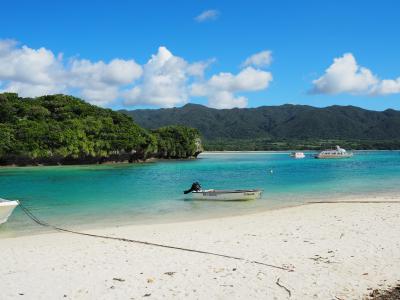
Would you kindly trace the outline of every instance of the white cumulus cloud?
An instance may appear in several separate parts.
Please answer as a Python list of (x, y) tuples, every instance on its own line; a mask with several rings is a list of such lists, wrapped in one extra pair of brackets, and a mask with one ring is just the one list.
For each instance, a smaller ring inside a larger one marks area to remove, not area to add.
[(190, 62), (181, 57), (174, 55), (165, 47), (159, 47), (158, 51), (145, 64), (140, 65), (132, 59), (127, 60), (116, 58), (108, 62), (76, 58), (65, 59), (62, 54), (56, 54), (45, 48), (34, 49), (11, 40), (0, 40), (0, 92), (15, 92), (24, 97), (34, 97), (48, 94), (67, 93), (81, 97), (91, 103), (102, 106), (109, 106), (119, 101), (126, 106), (149, 105), (160, 107), (171, 107), (187, 103), (191, 97), (205, 97), (208, 101), (208, 105), (220, 108), (245, 107), (248, 101), (246, 97), (236, 94), (259, 91), (267, 88), (272, 80), (272, 74), (258, 68), (267, 64), (266, 58), (259, 53), (249, 58), (251, 62), (238, 73), (221, 72), (205, 79), (205, 71), (216, 59), (211, 59), (202, 61)]
[(209, 100), (208, 104), (210, 107), (222, 109), (231, 108), (242, 108), (246, 107), (248, 103), (248, 99), (246, 97), (242, 96), (236, 96), (232, 93), (231, 92), (222, 90), (223, 91), (217, 91), (211, 95), (209, 95)]
[(202, 22), (209, 21), (217, 19), (219, 15), (219, 11), (214, 9), (210, 9), (212, 10), (207, 10), (202, 12), (202, 13), (195, 17), (195, 20), (198, 22)]
[(378, 80), (369, 69), (359, 66), (351, 53), (346, 53), (341, 57), (335, 58), (333, 64), (326, 70), (324, 75), (313, 81), (314, 87), (314, 91), (317, 93), (336, 94), (341, 93), (368, 93), (378, 81)]
[(344, 93), (370, 95), (385, 95), (389, 94), (400, 93), (400, 77), (394, 80), (390, 79), (380, 80), (372, 71), (367, 68), (360, 66), (357, 62), (352, 53), (347, 53), (342, 56), (334, 59), (332, 65), (327, 68), (324, 75), (313, 81), (313, 86), (312, 93), (327, 94), (337, 94)]
[(245, 66), (265, 67), (270, 65), (272, 61), (272, 52), (268, 50), (265, 50), (258, 53), (252, 55), (245, 60), (242, 64), (242, 66), (247, 67)]
[(194, 96), (206, 96), (209, 100), (209, 106), (217, 108), (247, 107), (247, 98), (242, 96), (238, 97), (234, 93), (243, 92), (249, 92), (262, 90), (268, 87), (273, 78), (271, 73), (251, 67), (247, 67), (235, 75), (231, 73), (221, 73), (214, 75), (208, 80), (202, 83), (193, 83), (191, 90), (191, 94)]
[(152, 55), (151, 59), (143, 66), (143, 77), (141, 82), (131, 89), (127, 90), (123, 93), (126, 105), (130, 105), (147, 104), (165, 107), (172, 107), (177, 105), (186, 103), (189, 99), (187, 84), (192, 75), (202, 77), (205, 69), (209, 63), (205, 62), (198, 62), (190, 64), (182, 58), (174, 55), (165, 47), (159, 47), (157, 54)]
[(81, 60), (73, 60), (70, 64), (68, 71), (68, 84), (73, 88), (79, 88), (83, 97), (93, 103), (100, 105), (106, 105), (112, 102), (119, 97), (121, 87), (132, 83), (142, 76), (142, 67), (132, 60), (128, 60), (114, 59), (108, 63), (102, 61), (94, 62), (83, 59)]
[(94, 63), (88, 60), (82, 59), (84, 60), (73, 60), (71, 65), (70, 72), (72, 77), (79, 77), (76, 79), (82, 83), (88, 83), (115, 84), (117, 85), (122, 84), (128, 84), (138, 78), (142, 75), (142, 68), (132, 60), (128, 60), (114, 59), (108, 64), (101, 61)]
[(383, 95), (396, 94), (400, 93), (400, 77), (396, 78), (398, 79), (389, 79), (381, 80), (372, 90), (372, 94), (379, 95)]
[(248, 99), (244, 96), (238, 96), (237, 93), (243, 93), (259, 91), (267, 89), (273, 78), (272, 73), (259, 69), (262, 67), (268, 66), (272, 61), (272, 53), (268, 49), (250, 56), (242, 64), (243, 69), (237, 75), (227, 72), (222, 72), (213, 76), (209, 79), (201, 82), (196, 82), (191, 85), (191, 95), (197, 97), (206, 97), (208, 100), (208, 106), (216, 108), (232, 108), (236, 107), (241, 108), (246, 107), (248, 103)]
[(83, 59), (75, 59), (65, 62), (61, 54), (55, 55), (52, 51), (45, 48), (33, 49), (24, 45), (19, 47), (18, 43), (12, 40), (0, 40), (0, 91), (16, 92), (22, 96), (31, 97), (59, 93), (67, 93), (71, 90), (77, 90), (79, 95), (83, 96), (87, 101), (100, 105), (106, 105), (118, 99), (121, 87), (132, 83), (142, 75), (142, 67), (132, 60), (113, 59), (109, 64), (102, 61), (94, 62)]
[[(0, 79), (3, 83), (0, 89), (6, 91), (16, 92), (29, 97), (45, 93), (53, 93), (65, 91), (65, 85), (62, 81), (65, 73), (62, 64), (62, 55), (56, 57), (51, 51), (44, 48), (32, 49), (26, 46), (18, 47), (16, 42), (12, 40), (0, 40)], [(61, 79), (62, 84), (58, 84)]]

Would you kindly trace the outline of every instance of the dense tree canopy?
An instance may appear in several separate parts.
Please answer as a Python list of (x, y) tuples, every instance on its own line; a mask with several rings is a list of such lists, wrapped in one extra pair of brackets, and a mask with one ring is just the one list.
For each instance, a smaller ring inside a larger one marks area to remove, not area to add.
[(176, 125), (172, 125), (156, 129), (158, 130), (153, 130), (153, 134), (155, 135), (158, 142), (157, 146), (158, 152), (161, 157), (167, 157), (176, 158), (193, 156), (193, 153), (198, 153), (202, 151), (200, 137), (199, 139), (200, 134), (199, 134), (198, 130), (182, 126)]
[(20, 98), (17, 94), (11, 93), (0, 94), (0, 163), (59, 163), (98, 162), (110, 160), (132, 160), (145, 159), (151, 157), (180, 158), (198, 155), (196, 146), (199, 135), (197, 130), (180, 126), (163, 128), (158, 131), (150, 132), (136, 125), (131, 118), (121, 113), (91, 105), (75, 97), (63, 95), (44, 96), (36, 98)]

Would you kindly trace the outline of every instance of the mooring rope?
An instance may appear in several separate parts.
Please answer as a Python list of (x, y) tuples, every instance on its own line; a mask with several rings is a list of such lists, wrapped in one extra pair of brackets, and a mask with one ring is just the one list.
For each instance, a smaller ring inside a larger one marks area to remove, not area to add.
[(278, 266), (266, 263), (253, 260), (249, 260), (244, 258), (223, 254), (206, 251), (174, 246), (156, 243), (125, 238), (94, 234), (76, 231), (55, 226), (41, 220), (34, 215), (30, 210), (20, 203), (19, 205), (25, 214), (36, 223), (41, 226), (50, 228), (58, 231), (70, 233), (80, 235), (98, 238), (108, 239), (145, 245), (165, 248), (169, 249), (178, 250), (189, 252), (209, 255), (231, 259), (248, 262), (254, 264), (256, 264), (278, 269), (290, 272), (294, 272), (294, 269), (288, 267)]

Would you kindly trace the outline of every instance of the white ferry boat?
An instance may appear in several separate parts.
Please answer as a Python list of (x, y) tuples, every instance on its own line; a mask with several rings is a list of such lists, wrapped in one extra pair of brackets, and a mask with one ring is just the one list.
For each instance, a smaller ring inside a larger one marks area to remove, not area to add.
[(315, 158), (321, 159), (340, 158), (348, 158), (353, 156), (353, 154), (352, 152), (348, 152), (344, 149), (339, 146), (336, 146), (336, 149), (322, 151), (316, 155), (315, 154)]

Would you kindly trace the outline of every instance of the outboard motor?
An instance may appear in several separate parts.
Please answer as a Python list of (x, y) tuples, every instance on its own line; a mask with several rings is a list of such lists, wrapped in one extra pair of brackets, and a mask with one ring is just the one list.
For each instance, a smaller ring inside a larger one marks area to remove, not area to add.
[(186, 194), (190, 193), (194, 191), (199, 191), (201, 190), (201, 186), (199, 182), (194, 182), (191, 187), (191, 188), (185, 191), (184, 190), (184, 194)]

